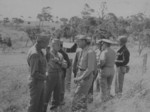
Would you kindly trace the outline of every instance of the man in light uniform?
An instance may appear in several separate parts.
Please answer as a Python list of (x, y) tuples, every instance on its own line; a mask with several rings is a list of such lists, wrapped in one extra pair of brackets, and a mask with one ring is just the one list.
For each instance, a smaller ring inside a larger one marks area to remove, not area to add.
[(42, 34), (37, 37), (37, 41), (34, 46), (30, 48), (29, 52), (28, 50), (28, 54), (27, 61), (29, 66), (30, 72), (30, 77), (29, 90), (31, 99), (30, 100), (30, 104), (28, 110), (28, 112), (43, 112), (43, 106), (44, 94), (43, 96), (44, 92), (44, 81), (47, 79), (46, 74), (46, 70), (47, 64), (46, 59), (42, 51), (42, 49), (45, 49), (48, 45), (50, 37), (46, 35), (42, 35)]
[(67, 66), (67, 64), (63, 58), (63, 56), (58, 52), (60, 49), (60, 40), (58, 39), (54, 39), (52, 40), (52, 44), (51, 48), (52, 48), (49, 53), (50, 53), (48, 57), (50, 58), (46, 60), (50, 60), (48, 62), (48, 78), (46, 84), (45, 100), (44, 105), (44, 112), (46, 112), (48, 104), (48, 103), (50, 100), (52, 92), (53, 92), (53, 98), (52, 105), (50, 109), (50, 110), (55, 111), (57, 111), (60, 104), (60, 100), (61, 84), (62, 79), (61, 81), (61, 79), (62, 67), (66, 68)]
[(90, 43), (90, 39), (89, 39), (85, 36), (84, 35), (80, 35), (78, 39), (78, 45), (82, 50), (80, 57), (78, 66), (78, 70), (76, 78), (75, 77), (74, 81), (77, 85), (74, 96), (72, 103), (72, 112), (87, 112), (87, 97), (88, 93), (93, 81), (93, 73), (95, 69), (96, 59), (96, 55), (93, 49), (89, 47)]
[(100, 82), (101, 84), (100, 83), (102, 93), (101, 95), (101, 99), (103, 103), (104, 102), (107, 101), (110, 97), (111, 95), (110, 94), (111, 86), (115, 72), (114, 66), (115, 64), (116, 54), (114, 50), (110, 48), (110, 46), (113, 42), (107, 39), (102, 39), (101, 42), (103, 42), (102, 45), (102, 51), (100, 57), (100, 64), (98, 66), (101, 70), (100, 76), (101, 80)]

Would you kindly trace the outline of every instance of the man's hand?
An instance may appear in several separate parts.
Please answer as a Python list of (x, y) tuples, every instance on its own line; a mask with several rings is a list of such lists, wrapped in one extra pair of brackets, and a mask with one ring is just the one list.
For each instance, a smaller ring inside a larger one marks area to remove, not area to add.
[(53, 61), (57, 63), (59, 62), (59, 59), (58, 58), (54, 58)]
[(76, 84), (80, 82), (82, 79), (78, 77), (74, 79), (74, 83), (76, 83)]
[(62, 67), (66, 69), (67, 67), (68, 66), (66, 61), (64, 59), (61, 64)]
[(122, 63), (124, 61), (120, 60), (115, 60), (115, 62), (119, 62)]

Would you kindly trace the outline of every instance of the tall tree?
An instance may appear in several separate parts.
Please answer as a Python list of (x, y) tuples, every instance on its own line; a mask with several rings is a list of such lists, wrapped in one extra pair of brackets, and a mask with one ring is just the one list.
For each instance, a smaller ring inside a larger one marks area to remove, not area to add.
[(43, 23), (46, 21), (53, 21), (53, 17), (51, 13), (51, 9), (53, 8), (49, 7), (43, 7), (41, 13), (40, 12), (37, 16), (37, 20), (38, 18), (40, 22), (39, 23), (39, 27), (43, 26)]
[(16, 24), (16, 27), (21, 24), (24, 23), (24, 20), (20, 18), (12, 18), (14, 24)]
[(81, 13), (81, 14), (83, 18), (87, 18), (91, 16), (95, 11), (96, 10), (92, 9), (87, 3), (84, 5), (84, 8), (82, 12)]
[(67, 18), (60, 18), (60, 21), (64, 22), (63, 23), (63, 24), (67, 24), (68, 20)]
[(8, 17), (4, 17), (6, 18), (3, 18), (3, 25), (5, 25), (10, 22), (9, 18)]

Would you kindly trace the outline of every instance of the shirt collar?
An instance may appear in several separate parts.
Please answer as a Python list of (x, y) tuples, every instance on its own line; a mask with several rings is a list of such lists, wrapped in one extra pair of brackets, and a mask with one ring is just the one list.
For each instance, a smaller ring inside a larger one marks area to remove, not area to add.
[(120, 47), (119, 50), (119, 51), (125, 48), (127, 46), (124, 45)]
[(91, 46), (85, 46), (87, 47), (83, 48), (83, 52), (87, 51), (90, 47)]

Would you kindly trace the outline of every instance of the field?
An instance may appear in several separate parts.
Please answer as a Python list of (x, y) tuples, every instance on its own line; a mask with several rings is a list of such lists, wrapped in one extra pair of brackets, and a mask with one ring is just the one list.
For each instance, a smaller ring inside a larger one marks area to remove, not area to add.
[[(25, 42), (25, 41), (22, 42), (18, 39), (14, 39), (14, 43), (16, 43), (16, 44), (13, 50), (11, 49), (5, 53), (4, 52), (0, 52), (0, 101), (0, 112), (26, 112), (27, 110), (28, 105), (29, 101), (28, 80), (29, 73), (28, 71), (28, 67), (26, 61), (26, 54), (29, 47), (24, 48)], [(89, 108), (89, 112), (101, 112), (99, 111), (106, 112), (148, 112), (150, 109), (150, 74), (149, 76), (150, 71), (149, 66), (150, 68), (150, 62), (148, 59), (147, 65), (147, 69), (146, 73), (142, 73), (143, 59), (142, 55), (140, 56), (138, 55), (137, 48), (139, 48), (135, 45), (130, 44), (128, 47), (131, 53), (130, 64), (129, 62), (130, 68), (130, 69), (129, 73), (125, 75), (124, 89), (124, 93), (122, 97), (123, 98), (115, 98), (105, 104), (100, 106), (100, 94), (95, 91), (94, 96), (94, 102), (88, 106)], [(74, 85), (72, 80), (71, 93), (67, 92), (65, 98), (66, 96), (66, 104), (63, 108), (62, 112), (70, 112), (69, 109), (71, 105), (70, 104), (74, 90)], [(70, 58), (73, 58), (73, 55), (70, 55)], [(149, 57), (150, 53), (148, 53)], [(147, 58), (150, 59), (150, 57)], [(17, 47), (20, 46), (22, 47)], [(112, 87), (113, 88), (114, 84)], [(113, 94), (113, 89), (112, 92)]]

